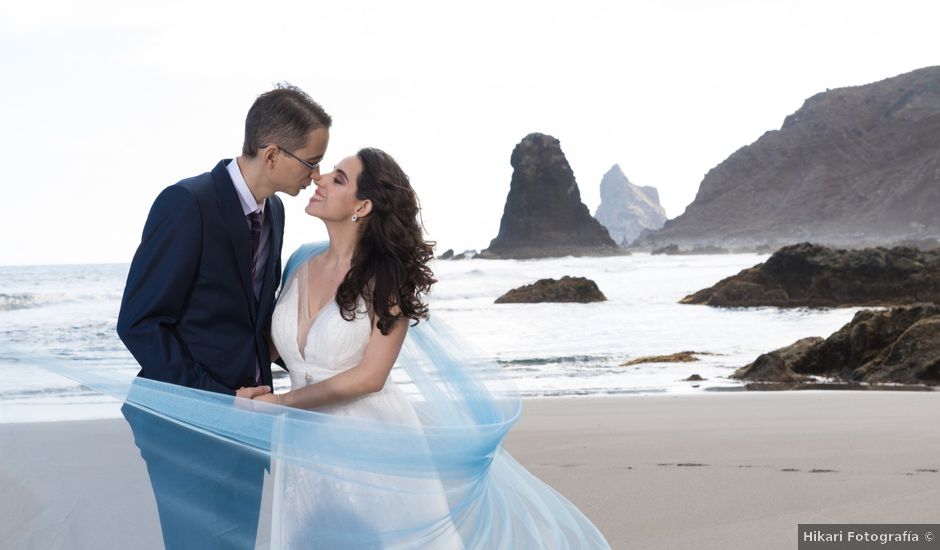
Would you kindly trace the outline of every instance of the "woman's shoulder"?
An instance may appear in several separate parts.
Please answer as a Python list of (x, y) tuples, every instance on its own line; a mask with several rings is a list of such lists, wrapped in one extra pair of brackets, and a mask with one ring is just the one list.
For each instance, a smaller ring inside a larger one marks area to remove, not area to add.
[(288, 281), (297, 268), (305, 263), (311, 258), (321, 253), (328, 248), (329, 241), (321, 241), (319, 242), (307, 243), (302, 245), (291, 254), (283, 271), (282, 281), (282, 285)]

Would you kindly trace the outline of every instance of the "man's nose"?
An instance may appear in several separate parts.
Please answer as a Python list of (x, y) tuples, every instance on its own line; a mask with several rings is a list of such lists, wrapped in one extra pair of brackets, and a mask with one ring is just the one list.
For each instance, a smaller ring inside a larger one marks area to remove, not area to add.
[(321, 174), (319, 166), (312, 170), (312, 171), (311, 175), (312, 179), (315, 183), (319, 184), (319, 183), (321, 179)]

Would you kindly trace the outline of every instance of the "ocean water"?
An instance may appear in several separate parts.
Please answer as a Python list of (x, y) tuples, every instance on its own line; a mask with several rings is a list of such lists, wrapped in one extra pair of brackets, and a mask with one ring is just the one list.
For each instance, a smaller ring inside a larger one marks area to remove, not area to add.
[[(681, 298), (766, 259), (765, 255), (657, 256), (638, 254), (623, 257), (526, 260), (481, 260), (435, 261), (433, 268), (439, 280), (429, 299), (433, 317), (443, 320), (462, 338), (469, 353), (497, 363), (525, 397), (552, 397), (695, 392), (742, 387), (727, 376), (761, 354), (808, 336), (828, 336), (850, 320), (858, 308), (818, 310), (763, 308), (721, 309), (677, 304)], [(0, 267), (0, 395), (0, 422), (41, 421), (119, 417), (119, 402), (38, 366), (49, 359), (72, 368), (99, 370), (130, 377), (138, 368), (114, 331), (128, 265), (93, 265)], [(546, 277), (557, 278), (566, 275), (587, 277), (595, 281), (609, 300), (591, 304), (494, 304), (495, 299), (508, 290)], [(681, 351), (700, 352), (699, 362), (646, 364), (626, 367), (621, 364), (639, 356), (669, 354)], [(285, 374), (276, 369), (275, 390), (286, 390), (289, 384)], [(707, 379), (701, 382), (685, 382), (692, 373)]]

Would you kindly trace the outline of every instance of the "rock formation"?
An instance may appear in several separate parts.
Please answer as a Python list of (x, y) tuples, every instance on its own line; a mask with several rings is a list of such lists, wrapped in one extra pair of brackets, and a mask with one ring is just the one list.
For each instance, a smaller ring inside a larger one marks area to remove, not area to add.
[(672, 354), (653, 356), (642, 356), (621, 364), (620, 366), (630, 366), (651, 363), (664, 363), (687, 362), (695, 362), (700, 360), (695, 355), (708, 354), (691, 351), (683, 351)]
[(478, 257), (478, 252), (475, 250), (467, 250), (456, 255), (453, 249), (449, 249), (441, 255), (436, 258), (442, 260), (455, 260), (472, 259)]
[(849, 323), (825, 340), (805, 339), (791, 346), (761, 356), (753, 363), (736, 371), (731, 377), (750, 381), (771, 382), (809, 381), (814, 375), (850, 382), (940, 385), (940, 306), (933, 304), (920, 304), (881, 311), (860, 310)]
[(940, 231), (940, 67), (930, 67), (863, 86), (834, 89), (810, 97), (799, 110), (787, 117), (779, 130), (769, 131), (752, 144), (741, 148), (705, 175), (695, 199), (681, 216), (668, 221), (660, 231), (645, 232), (632, 245), (652, 249), (674, 243), (684, 247), (715, 245), (737, 248), (770, 244), (775, 247), (809, 240), (837, 246), (871, 246), (893, 244), (906, 239), (937, 239)]
[(731, 377), (737, 379), (768, 382), (799, 382), (813, 380), (807, 375), (798, 374), (792, 370), (791, 365), (802, 359), (810, 349), (824, 340), (818, 337), (809, 337), (800, 340), (789, 346), (761, 355), (752, 363), (736, 371)]
[(642, 187), (632, 184), (616, 163), (603, 177), (600, 187), (601, 202), (593, 216), (606, 227), (613, 240), (622, 246), (627, 246), (638, 236), (643, 229), (660, 229), (666, 220), (665, 211), (659, 202), (659, 196), (656, 188), (647, 186)]
[(623, 254), (623, 252), (610, 237), (606, 229), (591, 216), (587, 208), (581, 201), (579, 189), (572, 171), (562, 151), (558, 140), (548, 135), (534, 133), (525, 137), (515, 148), (511, 157), (511, 164), (514, 169), (498, 235), (479, 256), (487, 258), (531, 258), (573, 255), (580, 256)]
[(889, 306), (926, 302), (940, 302), (940, 248), (928, 252), (906, 247), (875, 248), (856, 250), (833, 249), (806, 243), (781, 248), (765, 262), (744, 270), (680, 301), (685, 304), (701, 304), (724, 307), (749, 307), (764, 306), (787, 307)]
[(727, 254), (731, 253), (732, 251), (724, 248), (713, 246), (705, 246), (697, 247), (687, 250), (680, 249), (680, 247), (676, 244), (672, 244), (652, 250), (651, 255), (704, 255)]
[(550, 279), (542, 279), (532, 284), (513, 289), (497, 299), (494, 303), (529, 303), (552, 302), (571, 302), (584, 303), (606, 301), (606, 297), (601, 292), (594, 281), (581, 277), (564, 276), (560, 280)]

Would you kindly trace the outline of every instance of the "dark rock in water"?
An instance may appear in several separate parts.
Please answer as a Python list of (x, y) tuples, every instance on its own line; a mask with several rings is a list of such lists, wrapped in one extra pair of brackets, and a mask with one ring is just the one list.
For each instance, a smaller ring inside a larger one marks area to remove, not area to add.
[(672, 244), (656, 249), (651, 252), (652, 255), (701, 255), (724, 254), (730, 253), (731, 251), (722, 247), (710, 246), (695, 247), (690, 250), (683, 250), (676, 244)]
[(548, 135), (534, 133), (525, 137), (514, 149), (511, 159), (513, 173), (498, 235), (479, 256), (486, 258), (531, 258), (564, 256), (568, 255), (583, 256), (614, 255), (625, 254), (610, 237), (606, 229), (591, 216), (587, 208), (581, 201), (579, 189), (572, 171), (562, 151), (558, 140)]
[(743, 380), (770, 382), (786, 382), (809, 381), (811, 377), (795, 373), (790, 366), (792, 364), (803, 357), (811, 348), (824, 340), (818, 337), (810, 337), (802, 339), (791, 345), (760, 356), (752, 363), (735, 371), (730, 377)]
[(810, 240), (836, 246), (864, 246), (893, 245), (904, 239), (935, 240), (940, 236), (940, 116), (940, 66), (925, 68), (870, 84), (830, 90), (808, 98), (800, 109), (785, 119), (780, 129), (767, 132), (752, 144), (743, 147), (706, 174), (696, 196), (683, 214), (666, 222), (662, 230), (645, 232), (631, 246), (653, 249), (673, 242), (684, 247), (715, 245), (736, 248), (769, 244), (775, 247)]
[(700, 361), (695, 355), (700, 354), (693, 351), (684, 351), (672, 354), (655, 356), (644, 356), (625, 362), (619, 366), (631, 366), (639, 364), (652, 363), (692, 362)]
[(650, 253), (653, 255), (675, 255), (680, 254), (680, 250), (678, 244), (670, 244), (663, 247), (655, 249)]
[(533, 284), (527, 285), (511, 290), (497, 299), (495, 303), (529, 303), (552, 302), (571, 302), (584, 303), (606, 301), (606, 298), (593, 281), (582, 277), (563, 276), (560, 280), (548, 279), (542, 279)]
[(665, 212), (659, 201), (657, 188), (646, 186), (642, 187), (632, 184), (616, 163), (603, 177), (600, 187), (601, 202), (593, 216), (606, 227), (612, 239), (622, 246), (626, 246), (636, 238), (643, 229), (658, 229), (662, 227), (667, 218)]
[(904, 247), (851, 250), (835, 249), (804, 243), (783, 248), (772, 255), (765, 263), (744, 270), (680, 301), (685, 304), (701, 304), (724, 307), (748, 307), (759, 306), (792, 307), (887, 306), (927, 302), (940, 302), (940, 249), (925, 251)]
[(696, 246), (687, 254), (692, 255), (703, 255), (724, 254), (728, 254), (732, 251), (726, 248), (715, 246)]
[(846, 382), (940, 385), (940, 306), (933, 304), (920, 304), (881, 311), (867, 310), (859, 311), (852, 321), (825, 340), (813, 343), (807, 338), (790, 347), (763, 355), (754, 363), (737, 371), (732, 377), (756, 381), (774, 382), (807, 380), (806, 375), (823, 376)]
[(703, 381), (707, 380), (697, 374), (694, 374), (683, 380), (686, 381)]
[(445, 253), (438, 257), (438, 259), (445, 260), (457, 260), (470, 259), (480, 257), (476, 250), (467, 250), (459, 254), (455, 254), (453, 249), (448, 249)]
[(874, 383), (919, 383), (940, 384), (940, 314), (932, 317), (922, 319), (914, 323), (886, 348), (873, 360), (855, 370), (853, 378)]

